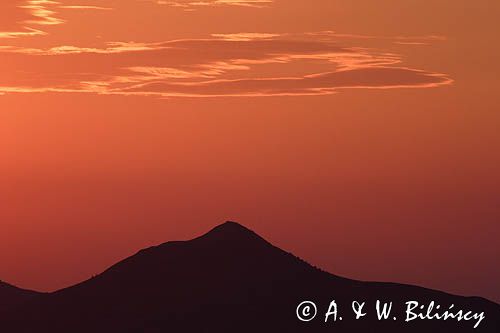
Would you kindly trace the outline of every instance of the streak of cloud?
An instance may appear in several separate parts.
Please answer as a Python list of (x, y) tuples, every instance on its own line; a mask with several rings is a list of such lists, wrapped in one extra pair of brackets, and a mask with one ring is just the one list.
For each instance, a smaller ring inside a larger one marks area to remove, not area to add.
[(274, 2), (271, 0), (217, 0), (195, 1), (178, 1), (155, 0), (151, 1), (161, 5), (182, 8), (186, 10), (195, 10), (196, 8), (207, 7), (233, 6), (245, 7), (256, 8), (263, 8), (267, 7)]

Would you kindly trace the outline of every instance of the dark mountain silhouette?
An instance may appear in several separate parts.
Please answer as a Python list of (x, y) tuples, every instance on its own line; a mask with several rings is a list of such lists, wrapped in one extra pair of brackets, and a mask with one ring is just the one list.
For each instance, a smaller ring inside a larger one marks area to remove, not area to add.
[[(234, 222), (228, 222), (193, 240), (169, 242), (143, 250), (113, 266), (101, 274), (85, 282), (53, 293), (38, 295), (26, 302), (17, 303), (0, 314), (0, 332), (65, 332), (119, 333), (126, 332), (321, 332), (325, 331), (352, 332), (500, 332), (500, 306), (481, 298), (462, 297), (414, 286), (386, 283), (372, 283), (350, 280), (327, 273), (312, 266), (291, 254), (275, 247), (253, 232)], [(410, 300), (418, 301), (424, 304), (434, 301), (444, 308), (454, 304), (454, 308), (480, 312), (484, 310), (486, 317), (477, 329), (473, 328), (475, 321), (416, 320), (405, 323), (405, 302)], [(314, 301), (318, 307), (318, 316), (311, 322), (300, 322), (296, 316), (296, 306), (304, 300)], [(376, 299), (394, 302), (390, 320), (379, 321), (376, 317), (375, 304)], [(336, 300), (343, 320), (324, 322), (326, 310), (332, 298)], [(365, 301), (366, 317), (355, 321), (351, 306), (352, 300)]]
[(18, 288), (7, 283), (0, 281), (0, 311), (4, 310), (11, 307), (17, 306), (27, 301), (40, 294), (40, 293), (34, 291)]

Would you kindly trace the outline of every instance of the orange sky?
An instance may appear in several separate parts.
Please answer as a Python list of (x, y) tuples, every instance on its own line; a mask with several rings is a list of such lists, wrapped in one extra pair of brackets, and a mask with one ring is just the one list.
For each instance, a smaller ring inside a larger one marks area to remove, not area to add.
[(35, 1), (13, 0), (0, 3), (0, 222), (0, 278), (24, 287), (50, 291), (85, 279), (140, 248), (172, 239), (190, 238), (229, 218), (255, 229), (271, 241), (332, 272), (359, 279), (408, 282), (468, 295), (476, 294), (500, 301), (498, 260), (500, 176), (498, 93), (499, 56), (495, 24), (500, 8), (498, 1), (434, 1), (272, 0), (156, 1), (137, 0)]

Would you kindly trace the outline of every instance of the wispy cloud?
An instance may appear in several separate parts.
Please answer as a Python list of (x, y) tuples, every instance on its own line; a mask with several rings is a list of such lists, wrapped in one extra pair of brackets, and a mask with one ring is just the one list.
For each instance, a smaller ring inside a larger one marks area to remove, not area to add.
[(111, 10), (114, 8), (97, 6), (89, 5), (61, 5), (57, 7), (63, 9), (70, 9), (83, 10), (87, 9), (92, 10)]
[(47, 35), (43, 26), (51, 26), (64, 24), (66, 21), (59, 12), (62, 10), (110, 10), (113, 8), (93, 5), (65, 5), (62, 1), (42, 0), (10, 0), (0, 2), (0, 18), (3, 24), (7, 24), (10, 29), (5, 30), (0, 22), (0, 38), (13, 38), (30, 37)]
[(246, 7), (257, 8), (263, 8), (267, 7), (273, 3), (273, 0), (211, 0), (201, 1), (179, 0), (175, 1), (157, 0), (151, 0), (151, 2), (154, 2), (160, 5), (182, 8), (186, 10), (195, 10), (196, 8), (207, 7), (232, 6)]
[[(41, 43), (22, 43), (18, 38), (44, 36), (54, 32), (53, 26), (65, 25), (70, 17), (68, 10), (96, 10), (110, 16), (123, 10), (130, 13), (144, 1), (158, 5), (180, 7), (186, 9), (214, 6), (266, 7), (272, 4), (272, 0), (213, 0), (199, 1), (127, 0), (116, 2), (109, 0), (82, 2), (78, 0), (14, 0), (0, 3), (0, 38), (14, 40), (11, 44), (0, 45), (0, 69), (3, 74), (0, 78), (0, 93), (55, 92), (70, 92), (133, 95), (151, 95), (163, 97), (273, 96), (288, 95), (315, 95), (332, 94), (342, 89), (355, 89), (428, 88), (449, 84), (453, 81), (445, 75), (405, 66), (401, 49), (418, 45), (425, 45), (446, 39), (440, 36), (375, 36), (340, 33), (333, 31), (294, 33), (255, 32), (215, 33), (199, 39), (183, 39), (158, 42), (116, 42), (96, 41), (83, 46), (75, 39), (74, 43), (46, 43), (47, 47), (33, 46)], [(385, 44), (383, 48), (373, 46)]]
[(48, 0), (28, 0), (25, 5), (19, 7), (21, 8), (29, 10), (29, 11), (33, 18), (28, 20), (24, 21), (25, 24), (48, 25), (56, 25), (64, 23), (63, 19), (56, 17), (56, 11), (52, 9), (55, 6), (59, 5), (59, 2)]
[(236, 33), (232, 34), (212, 34), (212, 36), (218, 38), (229, 41), (242, 41), (261, 40), (270, 39), (281, 36), (279, 35), (281, 34), (261, 33)]
[(21, 31), (13, 31), (1, 32), (0, 30), (0, 38), (10, 38), (29, 37), (46, 35), (46, 33), (40, 30), (26, 27)]
[(177, 40), (154, 43), (110, 43), (104, 48), (90, 48), (74, 46), (60, 46), (47, 49), (21, 48), (0, 48), (0, 55), (10, 54), (12, 62), (19, 64), (14, 68), (0, 65), (1, 69), (11, 74), (0, 78), (0, 92), (39, 92), (43, 91), (133, 95), (151, 95), (163, 97), (273, 96), (294, 95), (321, 95), (334, 93), (341, 89), (356, 89), (429, 88), (452, 83), (451, 79), (445, 75), (404, 66), (401, 55), (358, 46), (341, 47), (335, 38), (326, 39), (324, 35), (300, 34), (237, 33), (228, 35), (216, 34), (209, 38)]

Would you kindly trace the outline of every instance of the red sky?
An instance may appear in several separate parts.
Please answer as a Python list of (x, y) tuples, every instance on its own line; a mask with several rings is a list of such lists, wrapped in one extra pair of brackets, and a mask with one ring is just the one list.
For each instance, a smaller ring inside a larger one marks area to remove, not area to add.
[(227, 219), (239, 221), (284, 248), (333, 273), (354, 278), (412, 283), (467, 295), (480, 295), (499, 301), (498, 279), (500, 174), (498, 94), (499, 46), (495, 43), (500, 3), (490, 1), (463, 2), (440, 0), (430, 2), (389, 0), (373, 2), (345, 0), (207, 1), (203, 2), (118, 0), (85, 1), (16, 1), (0, 4), (0, 240), (0, 279), (25, 287), (51, 291), (85, 279), (139, 249), (168, 240), (192, 238)]

